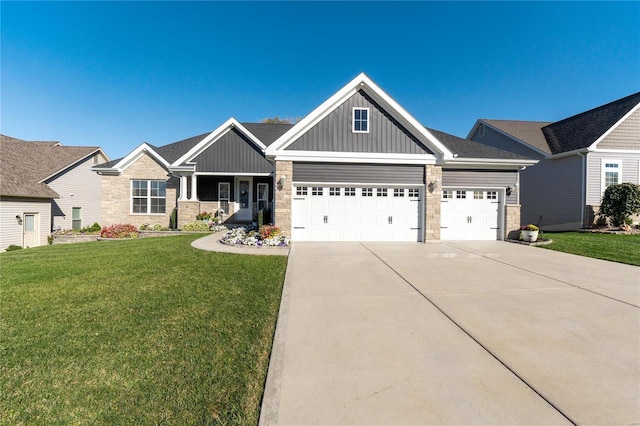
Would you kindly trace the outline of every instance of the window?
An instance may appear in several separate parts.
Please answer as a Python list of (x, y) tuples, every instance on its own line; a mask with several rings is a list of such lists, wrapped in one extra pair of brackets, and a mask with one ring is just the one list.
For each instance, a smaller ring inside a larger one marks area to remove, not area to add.
[(497, 192), (495, 191), (487, 191), (487, 195), (486, 198), (492, 200), (498, 199), (497, 198)]
[(345, 188), (344, 191), (345, 191), (344, 195), (347, 196), (356, 196), (356, 188), (351, 187), (349, 188)]
[(164, 214), (166, 206), (166, 182), (159, 180), (132, 180), (132, 213), (137, 214)]
[(329, 190), (329, 196), (340, 196), (341, 194), (341, 189), (338, 187), (330, 187)]
[(323, 194), (323, 188), (321, 187), (312, 187), (311, 194), (311, 195), (316, 196), (322, 196)]
[(443, 190), (442, 193), (442, 199), (452, 199), (453, 197), (453, 191), (447, 190)]
[(404, 188), (394, 188), (394, 191), (393, 196), (396, 197), (404, 197), (405, 193)]
[(387, 195), (387, 188), (377, 188), (376, 193), (377, 196), (380, 197), (386, 197)]
[(269, 209), (269, 185), (266, 183), (258, 183), (257, 186), (258, 198), (257, 196), (258, 206), (258, 210), (265, 210)]
[(369, 108), (353, 108), (353, 127), (352, 129), (354, 133), (369, 133), (369, 128), (368, 124), (369, 122)]
[(485, 134), (485, 125), (481, 123), (478, 129), (478, 133), (479, 137), (483, 137)]
[(365, 197), (373, 197), (373, 188), (362, 188), (362, 196)]
[(308, 188), (306, 187), (296, 187), (296, 195), (299, 196), (304, 196), (308, 195)]
[(83, 229), (82, 228), (81, 207), (73, 207), (72, 210), (72, 229), (77, 230)]
[(621, 161), (617, 160), (602, 160), (602, 189), (603, 191), (609, 186), (621, 183), (622, 168)]
[(230, 182), (218, 182), (218, 196), (219, 208), (223, 210), (227, 216), (229, 213), (230, 189)]
[(466, 191), (455, 191), (456, 195), (456, 199), (466, 199)]
[(474, 191), (474, 199), (476, 199), (480, 200), (484, 199), (483, 195), (483, 191)]
[(408, 191), (408, 196), (411, 198), (419, 198), (419, 192), (420, 192), (418, 188), (409, 188)]

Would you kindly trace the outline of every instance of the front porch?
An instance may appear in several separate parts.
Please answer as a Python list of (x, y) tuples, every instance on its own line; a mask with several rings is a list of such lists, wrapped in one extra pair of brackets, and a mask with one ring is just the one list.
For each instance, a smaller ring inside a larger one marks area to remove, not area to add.
[(258, 221), (258, 212), (263, 211), (262, 223), (273, 223), (273, 176), (269, 175), (237, 176), (196, 175), (181, 178), (180, 195), (177, 201), (177, 223), (179, 228), (188, 223), (195, 221), (198, 214), (209, 211), (214, 216), (220, 218), (220, 223), (235, 224), (246, 224)]

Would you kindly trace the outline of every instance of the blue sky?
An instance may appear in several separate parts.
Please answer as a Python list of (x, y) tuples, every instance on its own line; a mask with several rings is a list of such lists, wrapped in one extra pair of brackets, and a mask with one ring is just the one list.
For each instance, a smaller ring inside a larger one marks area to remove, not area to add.
[(0, 133), (26, 140), (58, 140), (65, 145), (101, 146), (112, 159), (122, 157), (144, 141), (159, 146), (213, 130), (232, 116), (243, 122), (257, 122), (267, 117), (303, 117), (358, 74), (363, 71), (424, 125), (465, 138), (477, 118), (540, 120), (555, 121), (640, 91), (640, 2), (353, 2), (1, 2), (1, 92)]

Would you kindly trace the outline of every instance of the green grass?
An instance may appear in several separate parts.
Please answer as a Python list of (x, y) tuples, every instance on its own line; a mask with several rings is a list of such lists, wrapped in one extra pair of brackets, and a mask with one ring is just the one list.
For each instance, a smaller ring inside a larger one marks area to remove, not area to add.
[(574, 232), (564, 232), (560, 233), (544, 232), (544, 238), (552, 239), (553, 243), (539, 247), (548, 249), (590, 257), (608, 260), (616, 262), (640, 266), (640, 234), (609, 234)]
[(244, 256), (195, 250), (189, 244), (199, 236), (190, 235), (112, 242), (97, 242), (48, 246), (0, 254), (1, 277), (0, 312), (0, 412), (4, 424), (257, 424), (286, 266), (286, 258), (279, 256)]

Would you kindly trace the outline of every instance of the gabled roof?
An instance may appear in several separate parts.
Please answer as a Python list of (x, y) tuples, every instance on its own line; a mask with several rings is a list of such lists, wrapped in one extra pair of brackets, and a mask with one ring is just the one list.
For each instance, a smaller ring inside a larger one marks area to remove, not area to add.
[(551, 124), (542, 128), (552, 154), (556, 154), (590, 147), (596, 143), (629, 113), (640, 104), (640, 92), (582, 113)]
[(528, 162), (530, 158), (476, 142), (468, 139), (464, 139), (450, 134), (433, 129), (427, 129), (451, 151), (456, 159), (460, 159), (464, 158), (469, 159), (509, 160), (524, 160)]
[(0, 163), (0, 195), (40, 198), (58, 198), (58, 194), (47, 185), (46, 181), (99, 151), (104, 155), (100, 147), (62, 146), (59, 142), (49, 141), (40, 142), (26, 141), (6, 136), (0, 134), (0, 151), (2, 159)]
[[(286, 153), (285, 149), (346, 101), (357, 92), (361, 90), (374, 99), (388, 113), (433, 152), (443, 159), (453, 158), (448, 149), (411, 115), (376, 84), (365, 74), (361, 73), (343, 87), (275, 141), (266, 149), (267, 156), (272, 157), (287, 155), (297, 155), (301, 153)], [(380, 155), (374, 154), (362, 154), (363, 159), (369, 157), (373, 160), (379, 159)], [(413, 155), (417, 159), (421, 157), (434, 157), (430, 155)]]
[[(550, 154), (551, 151), (542, 130), (543, 127), (551, 124), (551, 122), (535, 121), (501, 120), (483, 119), (480, 122), (485, 124), (499, 132), (508, 136), (517, 138), (520, 142), (546, 154)], [(478, 126), (474, 126), (473, 133)]]

